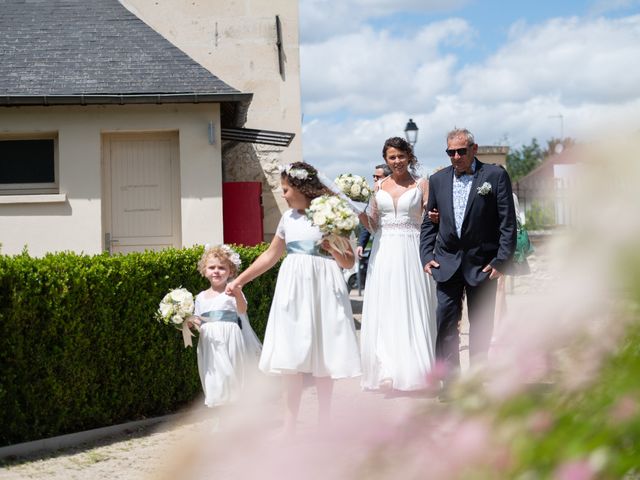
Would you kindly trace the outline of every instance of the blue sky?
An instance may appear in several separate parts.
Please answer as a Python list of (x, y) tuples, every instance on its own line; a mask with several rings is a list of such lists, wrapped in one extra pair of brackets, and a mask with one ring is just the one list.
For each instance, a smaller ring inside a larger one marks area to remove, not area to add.
[(607, 129), (640, 129), (640, 0), (546, 1), (507, 2), (492, 0), (300, 0), (300, 39), (304, 158), (331, 176), (348, 171), (369, 177), (371, 168), (382, 160), (380, 151), (386, 137), (402, 135), (406, 122), (412, 117), (420, 129), (416, 152), (425, 173), (448, 162), (443, 152), (446, 132), (455, 126), (470, 128), (481, 145), (505, 144), (517, 148), (535, 137), (542, 143), (563, 133), (580, 141), (606, 134)]

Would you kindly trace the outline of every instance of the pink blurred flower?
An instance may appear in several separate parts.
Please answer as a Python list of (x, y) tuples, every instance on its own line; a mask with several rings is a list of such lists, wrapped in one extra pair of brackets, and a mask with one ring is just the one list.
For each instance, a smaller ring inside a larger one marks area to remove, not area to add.
[(554, 478), (558, 480), (590, 480), (595, 478), (595, 472), (590, 465), (588, 461), (584, 460), (574, 460), (565, 463), (562, 465), (555, 471)]
[(491, 430), (485, 421), (479, 420), (465, 420), (460, 423), (457, 428), (452, 434), (449, 443), (450, 452), (454, 452), (459, 461), (470, 463), (482, 458), (486, 458), (491, 451)]
[(637, 401), (629, 395), (625, 395), (618, 400), (611, 409), (610, 413), (611, 415), (611, 420), (615, 423), (622, 423), (632, 418), (637, 414), (639, 409)]
[(546, 433), (551, 429), (554, 424), (553, 418), (551, 414), (547, 411), (539, 410), (534, 412), (529, 416), (528, 421), (528, 426), (532, 433), (539, 435)]
[(431, 388), (436, 389), (440, 387), (440, 382), (446, 378), (450, 371), (450, 369), (448, 365), (440, 360), (437, 360), (433, 367), (428, 373), (426, 378), (428, 387)]

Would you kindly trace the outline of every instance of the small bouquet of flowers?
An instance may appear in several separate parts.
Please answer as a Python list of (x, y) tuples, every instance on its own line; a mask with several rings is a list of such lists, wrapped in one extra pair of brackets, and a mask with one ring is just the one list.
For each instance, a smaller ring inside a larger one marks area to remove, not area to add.
[(355, 202), (360, 202), (365, 203), (368, 201), (371, 194), (371, 189), (364, 178), (358, 175), (350, 174), (341, 174), (335, 179), (335, 183), (345, 195)]
[(193, 335), (189, 328), (188, 322), (184, 321), (193, 314), (195, 305), (193, 296), (189, 291), (181, 287), (172, 290), (167, 293), (159, 304), (159, 308), (156, 314), (156, 318), (167, 325), (172, 325), (176, 328), (182, 331), (183, 338), (185, 346), (192, 346), (191, 338)]
[(312, 200), (306, 214), (313, 224), (317, 226), (323, 234), (324, 238), (328, 240), (330, 245), (343, 255), (349, 248), (349, 242), (347, 238), (355, 229), (359, 222), (358, 218), (349, 206), (346, 201), (337, 196), (331, 195), (323, 195)]

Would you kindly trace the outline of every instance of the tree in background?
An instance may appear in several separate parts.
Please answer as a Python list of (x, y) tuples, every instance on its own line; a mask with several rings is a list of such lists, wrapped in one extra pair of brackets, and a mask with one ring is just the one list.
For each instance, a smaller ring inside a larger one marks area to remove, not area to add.
[(575, 140), (569, 137), (562, 138), (556, 138), (554, 137), (547, 141), (547, 147), (545, 151), (544, 149), (543, 156), (545, 158), (554, 154), (559, 154), (565, 150), (575, 145)]
[(561, 139), (557, 138), (553, 138), (547, 141), (547, 148), (543, 149), (538, 143), (537, 139), (534, 137), (529, 145), (524, 145), (519, 149), (512, 150), (507, 156), (506, 161), (507, 169), (513, 182), (517, 181), (532, 171), (542, 163), (548, 156), (561, 153), (565, 149), (574, 145), (575, 141), (571, 138), (567, 138)]
[(545, 153), (538, 143), (536, 138), (533, 138), (530, 145), (524, 145), (519, 149), (512, 150), (507, 155), (506, 162), (506, 166), (512, 181), (515, 182), (529, 173), (542, 163)]

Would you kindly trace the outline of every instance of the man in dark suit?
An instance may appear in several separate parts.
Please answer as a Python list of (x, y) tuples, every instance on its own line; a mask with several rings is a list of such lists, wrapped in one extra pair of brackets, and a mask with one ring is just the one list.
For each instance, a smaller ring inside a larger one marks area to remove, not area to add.
[(436, 357), (454, 370), (460, 368), (458, 323), (461, 316), (462, 302), (466, 292), (469, 320), (469, 350), (472, 363), (486, 359), (492, 333), (496, 294), (497, 278), (501, 276), (512, 257), (516, 242), (516, 220), (510, 179), (506, 171), (498, 166), (482, 163), (475, 157), (478, 147), (471, 132), (465, 129), (456, 129), (448, 133), (446, 152), (453, 164), (430, 176), (427, 210), (438, 209), (440, 223), (433, 223), (426, 214), (421, 227), (420, 253), (425, 272), (431, 274), (437, 283), (437, 324)]

